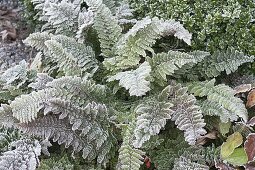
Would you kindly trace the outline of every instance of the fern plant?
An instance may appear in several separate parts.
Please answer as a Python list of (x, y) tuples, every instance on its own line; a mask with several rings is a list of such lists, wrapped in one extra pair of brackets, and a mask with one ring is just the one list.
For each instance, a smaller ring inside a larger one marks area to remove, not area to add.
[[(209, 115), (220, 116), (222, 122), (243, 120), (247, 121), (248, 113), (241, 100), (234, 96), (234, 91), (226, 85), (221, 84), (217, 85), (214, 79), (210, 81), (205, 79), (219, 76), (223, 70), (228, 74), (237, 70), (241, 64), (250, 62), (255, 58), (251, 56), (245, 56), (241, 53), (231, 49), (227, 54), (219, 57), (203, 51), (183, 52), (172, 49), (158, 53), (153, 46), (163, 37), (172, 36), (189, 45), (191, 44), (191, 34), (180, 23), (173, 20), (165, 20), (147, 17), (140, 20), (132, 19), (131, 10), (124, 2), (119, 3), (109, 0), (67, 0), (63, 1), (53, 0), (32, 0), (37, 9), (40, 20), (46, 22), (41, 31), (31, 34), (24, 42), (38, 50), (38, 54), (30, 67), (38, 74), (31, 79), (26, 78), (27, 71), (19, 66), (14, 67), (12, 79), (4, 82), (9, 84), (14, 80), (25, 79), (27, 91), (2, 104), (0, 108), (0, 124), (6, 127), (13, 127), (19, 129), (30, 138), (36, 138), (45, 141), (51, 141), (54, 146), (63, 146), (69, 158), (74, 157), (81, 160), (78, 167), (88, 167), (132, 170), (141, 168), (145, 158), (149, 157), (146, 145), (165, 132), (173, 133), (179, 128), (179, 133), (184, 134), (183, 141), (186, 149), (191, 145), (196, 148), (208, 134), (204, 116)], [(178, 147), (172, 154), (174, 158), (168, 163), (164, 164), (165, 168), (173, 168), (177, 169), (195, 167), (203, 169), (208, 169), (210, 165), (203, 159), (204, 154), (199, 152), (194, 159), (183, 152), (175, 153), (182, 149)], [(194, 74), (199, 81), (191, 81), (185, 77), (187, 71), (195, 69), (205, 70), (206, 75)], [(11, 161), (15, 158), (8, 152), (2, 155)], [(48, 145), (40, 147), (39, 151), (43, 152)], [(35, 154), (31, 163), (36, 159), (40, 154)], [(172, 135), (163, 137), (173, 140)], [(39, 164), (34, 165), (29, 169), (35, 169)], [(13, 71), (6, 71), (4, 77)], [(160, 162), (157, 155), (154, 162)], [(54, 167), (54, 165), (49, 161), (49, 167)], [(10, 166), (0, 162), (0, 166)], [(235, 62), (234, 67), (227, 67)], [(158, 150), (155, 145), (151, 150)], [(22, 154), (30, 154), (28, 151)], [(211, 102), (216, 105), (207, 104)], [(214, 74), (209, 74), (211, 70)], [(208, 114), (213, 110), (213, 114)]]

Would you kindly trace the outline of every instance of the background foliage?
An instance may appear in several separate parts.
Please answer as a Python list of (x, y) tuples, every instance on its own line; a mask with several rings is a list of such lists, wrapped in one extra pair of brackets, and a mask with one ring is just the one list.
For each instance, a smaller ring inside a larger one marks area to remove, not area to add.
[(253, 0), (227, 0), (223, 1), (219, 0), (184, 0), (180, 1), (176, 0), (129, 0), (131, 6), (135, 11), (136, 16), (142, 17), (150, 15), (151, 16), (155, 16), (166, 19), (173, 19), (182, 23), (193, 35), (192, 49), (203, 50), (213, 52), (217, 50), (225, 50), (229, 47), (233, 47), (237, 50), (239, 50), (251, 55), (255, 55), (255, 49), (254, 45), (255, 41), (255, 5)]
[[(24, 61), (0, 73), (0, 91), (1, 95), (0, 120), (0, 169), (45, 170), (84, 169), (88, 170), (103, 169), (131, 170), (146, 169), (173, 170), (194, 169), (198, 170), (254, 168), (255, 150), (254, 143), (255, 139), (254, 131), (255, 79), (249, 66), (254, 61), (253, 30), (253, 2), (228, 0), (223, 2), (217, 1), (167, 1), (129, 1), (136, 11), (129, 7), (128, 1), (100, 0), (32, 0), (25, 3), (30, 5), (27, 8), (35, 12), (41, 29), (29, 35), (23, 42), (38, 52), (31, 64)], [(240, 70), (240, 65), (246, 69)]]

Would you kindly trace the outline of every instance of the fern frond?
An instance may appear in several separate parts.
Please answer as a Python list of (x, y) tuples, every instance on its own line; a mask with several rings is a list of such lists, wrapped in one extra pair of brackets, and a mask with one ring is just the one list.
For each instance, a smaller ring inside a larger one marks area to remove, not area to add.
[(136, 65), (138, 64), (140, 60), (140, 56), (146, 57), (146, 50), (151, 51), (153, 54), (153, 50), (151, 47), (154, 43), (155, 45), (156, 39), (160, 38), (161, 29), (160, 25), (160, 21), (156, 18), (151, 19), (147, 17), (142, 20), (137, 22), (126, 34), (124, 34), (116, 44), (117, 52), (118, 57), (115, 58), (116, 66), (120, 68), (123, 68)]
[[(208, 101), (211, 102), (216, 103), (222, 107), (220, 108), (225, 108), (230, 114), (222, 116), (220, 112), (218, 113), (214, 113), (215, 115), (219, 115), (221, 119), (223, 122), (227, 122), (225, 117), (229, 115), (228, 119), (231, 121), (237, 120), (237, 116), (240, 117), (246, 122), (248, 118), (248, 114), (246, 109), (241, 99), (238, 98), (233, 95), (235, 95), (235, 91), (228, 86), (223, 84), (220, 84), (215, 86), (215, 79), (213, 79), (209, 81), (191, 83), (188, 88), (190, 92), (194, 94), (195, 96), (202, 97), (206, 96)], [(207, 109), (204, 106), (203, 110)], [(212, 106), (214, 105), (210, 106), (208, 107), (214, 107)]]
[(98, 104), (94, 102), (90, 103), (89, 103), (84, 107), (80, 107), (75, 105), (70, 101), (66, 101), (59, 99), (51, 99), (44, 105), (46, 105), (44, 110), (45, 114), (51, 112), (55, 114), (59, 114), (59, 118), (62, 119), (68, 117), (69, 120), (73, 131), (78, 130), (82, 131), (81, 132), (80, 136), (85, 136), (90, 140), (95, 140), (94, 142), (97, 148), (100, 148), (105, 141), (106, 141), (109, 136), (108, 132), (107, 130), (109, 126), (108, 113), (109, 112), (107, 107), (103, 104)]
[(119, 155), (117, 167), (117, 170), (139, 170), (140, 166), (144, 163), (142, 162), (143, 158), (142, 155), (146, 154), (142, 151), (133, 147), (132, 143), (133, 139), (133, 130), (132, 125), (128, 125), (124, 131), (125, 131), (124, 133), (123, 142), (119, 150)]
[(120, 25), (129, 24), (134, 24), (138, 21), (135, 19), (131, 19), (133, 18), (133, 14), (131, 13), (135, 10), (131, 9), (130, 10), (129, 4), (125, 2), (121, 2), (120, 4), (121, 5), (117, 7), (116, 12), (116, 16), (118, 20), (118, 22)]
[(38, 113), (43, 107), (43, 105), (41, 105), (49, 99), (49, 98), (54, 96), (56, 92), (57, 91), (46, 89), (48, 90), (41, 90), (37, 92), (33, 91), (31, 94), (23, 95), (20, 96), (15, 98), (15, 100), (11, 102), (10, 107), (12, 108), (13, 116), (19, 120), (21, 122), (29, 122), (36, 119), (38, 115)]
[(71, 100), (75, 104), (79, 106), (86, 104), (93, 101), (99, 102), (104, 100), (105, 96), (105, 87), (101, 85), (97, 85), (92, 81), (86, 79), (82, 79), (78, 77), (70, 77), (66, 76), (68, 77), (63, 77), (59, 78), (47, 83), (46, 88), (38, 91), (34, 91), (30, 94), (22, 95), (19, 97), (15, 98), (15, 100), (11, 102), (10, 106), (11, 106), (13, 112), (13, 116), (23, 123), (29, 122), (33, 120), (38, 117), (38, 112), (44, 108), (44, 103), (47, 103), (51, 99), (55, 98), (59, 98), (65, 100)]
[(38, 52), (34, 58), (32, 62), (29, 67), (30, 70), (34, 70), (39, 73), (40, 72), (42, 72), (42, 62), (43, 56), (42, 52)]
[(170, 51), (167, 53), (160, 53), (155, 55), (151, 58), (147, 57), (147, 59), (150, 64), (152, 68), (152, 74), (155, 79), (157, 79), (154, 81), (162, 85), (162, 82), (167, 81), (167, 75), (173, 75), (175, 71), (181, 69), (181, 67), (185, 65), (186, 64), (194, 64), (198, 62), (198, 60), (192, 55), (190, 55), (186, 53), (175, 51)]
[(113, 48), (120, 36), (122, 31), (121, 27), (118, 24), (118, 22), (116, 18), (114, 18), (109, 8), (104, 4), (103, 4), (102, 0), (85, 0), (85, 1), (89, 7), (89, 10), (93, 11), (95, 16), (94, 21), (94, 27), (97, 32), (99, 39), (102, 52), (105, 57), (113, 57), (115, 49)]
[(210, 56), (210, 54), (209, 52), (201, 51), (191, 51), (193, 52), (189, 52), (188, 54), (193, 56), (196, 62), (192, 63), (187, 63), (181, 67), (182, 68), (177, 70), (176, 69), (175, 74), (171, 75), (174, 77), (179, 78), (181, 77), (186, 78), (189, 80), (198, 80), (198, 78), (199, 78), (197, 74), (193, 68), (194, 68), (196, 64), (201, 62), (206, 58)]
[(47, 46), (45, 45), (45, 41), (50, 40), (53, 35), (46, 32), (36, 32), (38, 33), (33, 33), (31, 34), (23, 41), (25, 44), (30, 46), (33, 47), (38, 50), (47, 51)]
[(188, 88), (180, 86), (182, 85), (180, 84), (176, 84), (176, 83), (172, 81), (170, 85), (171, 86), (166, 87), (163, 91), (167, 91), (169, 100), (174, 106), (171, 108), (173, 111), (172, 119), (180, 130), (184, 131), (184, 135), (185, 139), (190, 145), (194, 145), (197, 139), (206, 133), (206, 131), (204, 128), (205, 125), (202, 113), (199, 106), (196, 105), (196, 99), (193, 95), (189, 95), (187, 92)]
[(135, 139), (133, 145), (137, 148), (138, 148), (142, 147), (143, 143), (149, 140), (151, 135), (152, 136), (157, 135), (160, 131), (166, 125), (166, 121), (171, 118), (173, 112), (170, 108), (174, 105), (172, 103), (162, 100), (166, 94), (167, 96), (166, 91), (162, 91), (162, 93), (158, 95), (158, 98), (139, 105), (135, 110), (135, 112), (139, 115), (137, 118), (136, 126), (134, 131)]
[(215, 116), (219, 116), (222, 122), (228, 122), (230, 120), (231, 122), (237, 120), (238, 118), (238, 116), (237, 115), (233, 115), (233, 113), (225, 108), (221, 105), (218, 103), (214, 101), (204, 100), (206, 101), (201, 102), (201, 109), (204, 115)]
[(93, 101), (99, 102), (99, 103), (105, 100), (106, 96), (106, 87), (103, 85), (97, 84), (92, 80), (87, 79), (89, 78), (82, 78), (74, 76), (75, 77), (70, 76), (66, 76), (54, 80), (54, 81), (47, 83), (47, 87), (62, 91), (61, 92), (61, 95), (57, 96), (55, 96), (55, 98), (59, 98), (60, 97), (63, 99), (68, 100), (68, 99), (73, 101), (71, 102), (77, 102), (78, 105), (82, 105)]
[(68, 75), (82, 75), (86, 72), (93, 74), (97, 69), (98, 67), (96, 58), (93, 50), (90, 46), (86, 46), (82, 44), (77, 42), (74, 39), (61, 35), (53, 37), (52, 40), (50, 40), (46, 41), (45, 44), (52, 55), (54, 61), (58, 63), (58, 67), (62, 70)]
[(37, 73), (37, 77), (34, 83), (29, 84), (28, 86), (36, 90), (41, 90), (46, 88), (46, 84), (49, 82), (53, 81), (54, 79), (51, 77), (46, 73)]
[(75, 166), (74, 165), (69, 159), (68, 155), (66, 153), (63, 157), (62, 155), (60, 156), (55, 156), (55, 155), (47, 159), (42, 159), (40, 163), (40, 166), (36, 169), (41, 170), (51, 170), (49, 169), (55, 170), (59, 170), (64, 169), (73, 170)]
[(101, 0), (103, 1), (103, 5), (104, 3), (110, 10), (113, 16), (116, 12), (116, 1), (114, 0)]
[(81, 40), (82, 39), (84, 38), (84, 35), (89, 29), (93, 24), (94, 22), (94, 17), (93, 12), (89, 10), (90, 11), (84, 12), (80, 12), (78, 18), (78, 32), (77, 30), (76, 35), (75, 37)]
[(38, 141), (34, 141), (34, 142), (27, 140), (19, 140), (13, 144), (16, 148), (16, 149), (5, 152), (0, 156), (0, 169), (3, 170), (7, 170), (14, 169), (12, 170), (20, 169), (24, 169), (35, 170), (39, 164), (39, 157), (41, 153), (41, 147)]
[(22, 135), (20, 131), (16, 129), (12, 128), (8, 128), (4, 127), (5, 128), (0, 128), (0, 153), (6, 152), (6, 151), (10, 150), (11, 144), (16, 141), (20, 140), (22, 137)]
[(234, 86), (237, 86), (245, 84), (251, 84), (252, 88), (255, 84), (255, 76), (251, 74), (252, 75), (243, 75), (240, 77), (239, 77), (231, 82)]
[(215, 147), (213, 144), (212, 146), (204, 147), (192, 147), (188, 148), (183, 152), (179, 158), (175, 159), (174, 166), (173, 170), (174, 169), (180, 170), (183, 169), (193, 169), (204, 170), (208, 170), (211, 168), (208, 166), (214, 166), (216, 160), (217, 162), (220, 158), (220, 149)]
[(189, 31), (184, 28), (182, 24), (179, 23), (181, 22), (177, 22), (173, 20), (167, 20), (165, 21), (161, 24), (163, 28), (162, 35), (163, 36), (167, 36), (172, 35), (182, 40), (189, 45), (191, 45), (192, 34), (190, 33), (189, 32)]
[(236, 71), (240, 65), (241, 65), (248, 62), (253, 62), (254, 58), (254, 56), (248, 56), (241, 52), (239, 52), (233, 49), (234, 48), (230, 48), (225, 52), (223, 52), (217, 51), (196, 66), (197, 70), (198, 68), (198, 73), (202, 76), (206, 78), (210, 78), (219, 76), (221, 73), (221, 72), (225, 71), (228, 76), (231, 73)]
[(196, 162), (194, 162), (190, 159), (183, 156), (179, 157), (181, 158), (176, 159), (174, 165), (173, 170), (182, 170), (186, 169), (195, 170), (209, 170), (209, 167), (206, 165), (200, 164)]
[(82, 157), (87, 160), (90, 161), (97, 158), (97, 162), (100, 164), (105, 163), (108, 158), (108, 154), (112, 146), (112, 140), (110, 136), (100, 147), (97, 147), (95, 143), (94, 142), (95, 139), (89, 139), (89, 138), (85, 136), (81, 136), (79, 131), (73, 131), (68, 119), (59, 119), (55, 116), (49, 115), (42, 117), (28, 124), (25, 123), (19, 124), (19, 128), (24, 132), (30, 135), (34, 135), (42, 138), (49, 139), (53, 139), (54, 142), (58, 142), (58, 144), (65, 144), (66, 149), (67, 148), (72, 145), (73, 151), (74, 153), (82, 151)]
[(130, 96), (141, 96), (146, 94), (150, 89), (150, 86), (149, 88), (150, 82), (146, 79), (150, 76), (151, 68), (148, 62), (145, 62), (139, 66), (136, 70), (127, 71), (123, 72), (120, 72), (113, 76), (108, 79), (108, 81), (109, 81), (119, 80), (119, 85), (123, 87), (127, 90), (129, 90)]
[(155, 153), (157, 155), (152, 155), (152, 160), (158, 165), (157, 168), (159, 170), (166, 170), (173, 169), (175, 159), (180, 157), (188, 147), (189, 146), (185, 140), (184, 140), (183, 136), (179, 135), (178, 135), (176, 139), (166, 139), (167, 141), (162, 144), (164, 145), (160, 145)]
[(15, 82), (18, 81), (17, 88), (18, 88), (25, 83), (28, 78), (27, 79), (28, 71), (28, 65), (25, 60), (22, 60), (19, 64), (6, 70), (1, 76), (0, 74), (0, 81), (2, 81), (4, 85), (4, 88), (6, 88), (11, 85), (15, 85)]
[(0, 129), (2, 126), (5, 127), (10, 128), (16, 125), (17, 122), (18, 124), (18, 120), (13, 117), (13, 114), (12, 109), (9, 105), (5, 104), (1, 104), (0, 111)]
[(64, 1), (60, 1), (57, 3), (51, 3), (50, 1), (48, 8), (44, 8), (44, 17), (47, 18), (47, 22), (54, 28), (56, 33), (68, 34), (71, 32), (72, 34), (74, 30), (71, 29), (74, 28), (74, 24), (75, 24), (79, 14), (80, 10), (80, 5), (74, 4), (70, 2)]

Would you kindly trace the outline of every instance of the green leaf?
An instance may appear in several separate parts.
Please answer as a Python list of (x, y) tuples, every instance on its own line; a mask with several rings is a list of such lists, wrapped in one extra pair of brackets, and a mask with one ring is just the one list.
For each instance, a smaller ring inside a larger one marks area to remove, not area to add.
[(227, 158), (224, 160), (229, 161), (227, 162), (233, 165), (240, 166), (246, 164), (248, 161), (248, 157), (244, 149), (245, 148), (236, 148), (232, 154)]
[(231, 126), (231, 122), (223, 123), (225, 122), (220, 122), (219, 125), (219, 129), (221, 134), (224, 136), (228, 133)]
[(243, 138), (241, 134), (239, 132), (235, 132), (235, 133), (229, 136), (226, 142), (223, 143), (221, 147), (221, 155), (222, 159), (226, 159), (227, 158), (234, 152), (235, 148), (239, 147), (243, 142)]

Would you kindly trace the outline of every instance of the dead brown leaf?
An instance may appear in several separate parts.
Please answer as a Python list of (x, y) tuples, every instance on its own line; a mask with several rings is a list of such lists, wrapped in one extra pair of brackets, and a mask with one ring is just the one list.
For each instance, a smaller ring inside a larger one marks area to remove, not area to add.
[(222, 162), (218, 162), (220, 163), (216, 163), (215, 166), (217, 169), (222, 170), (235, 170), (235, 169), (226, 164)]
[(15, 40), (17, 37), (17, 33), (15, 28), (10, 28), (7, 30), (3, 30), (5, 31), (0, 32), (0, 34), (2, 37), (2, 41), (3, 41), (9, 38)]
[(248, 92), (249, 91), (252, 89), (252, 85), (250, 84), (244, 84), (240, 85), (234, 88), (235, 92), (235, 94)]
[(246, 106), (249, 108), (253, 107), (255, 104), (255, 89), (254, 89), (250, 91), (248, 95), (247, 100)]
[(196, 144), (199, 145), (203, 145), (207, 143), (208, 139), (216, 139), (217, 137), (218, 132), (216, 131), (212, 131), (208, 133), (197, 140)]

